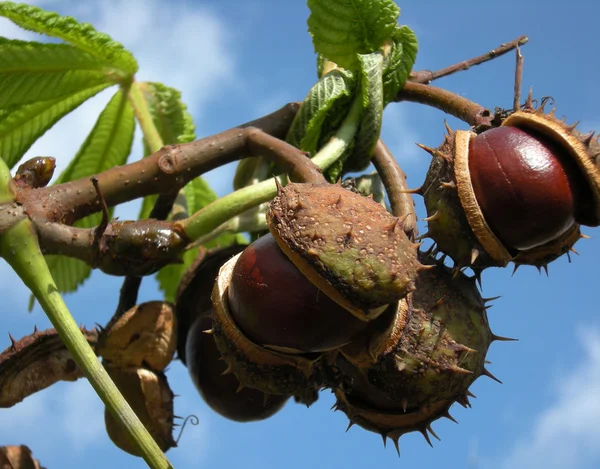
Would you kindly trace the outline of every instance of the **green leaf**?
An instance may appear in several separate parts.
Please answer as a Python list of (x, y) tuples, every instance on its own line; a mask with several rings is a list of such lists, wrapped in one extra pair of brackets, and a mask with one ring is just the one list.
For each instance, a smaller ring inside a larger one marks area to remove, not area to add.
[(329, 121), (336, 118), (330, 112), (335, 107), (338, 115), (345, 116), (348, 110), (353, 91), (356, 85), (356, 80), (351, 72), (336, 69), (323, 76), (311, 89), (306, 97), (289, 130), (286, 138), (287, 142), (301, 149), (312, 153), (317, 151), (323, 125), (326, 119)]
[(75, 157), (59, 177), (57, 183), (61, 183), (84, 177), (88, 177), (106, 170), (115, 166), (122, 165), (126, 162), (131, 150), (135, 126), (133, 109), (128, 100), (126, 95), (120, 89), (115, 94), (100, 115), (95, 125)]
[(361, 66), (361, 78), (360, 91), (363, 104), (363, 116), (355, 138), (353, 152), (343, 166), (343, 172), (361, 171), (367, 168), (370, 163), (374, 148), (380, 136), (383, 114), (383, 88), (382, 77), (383, 55), (378, 53), (360, 56)]
[(175, 89), (156, 82), (146, 82), (138, 84), (147, 101), (155, 125), (165, 144), (185, 143), (192, 141), (196, 138), (195, 131), (195, 125), (191, 116), (187, 110), (187, 106), (181, 101), (181, 93)]
[(391, 0), (308, 0), (308, 6), (311, 11), (308, 21), (309, 32), (312, 36), (315, 52), (320, 53), (330, 60), (345, 68), (353, 70), (359, 67), (357, 54), (368, 54), (380, 48), (387, 40), (391, 39), (394, 32), (398, 27), (397, 22), (400, 12), (398, 6)]
[(31, 145), (59, 120), (79, 106), (84, 102), (106, 88), (110, 84), (105, 84), (94, 87), (56, 99), (33, 103), (0, 110), (0, 154), (7, 164), (11, 168), (18, 162)]
[[(98, 118), (95, 125), (75, 157), (59, 177), (56, 184), (94, 175), (118, 165), (124, 165), (131, 151), (135, 126), (133, 110), (125, 94), (119, 90), (109, 102)], [(75, 291), (89, 276), (91, 272), (91, 268), (79, 260), (60, 256), (48, 256), (48, 264), (61, 292)], [(89, 228), (96, 226), (100, 223), (102, 214), (96, 213), (76, 222), (74, 226)]]
[(119, 77), (110, 65), (87, 53), (65, 44), (46, 44), (34, 42), (14, 41), (3, 40), (0, 44), (0, 108), (5, 108), (12, 105), (24, 104), (57, 98), (101, 84), (110, 84), (119, 82)]
[[(159, 284), (159, 288), (164, 292), (166, 301), (174, 301), (178, 285), (183, 275), (187, 269), (192, 263), (197, 255), (198, 249), (194, 248), (185, 252), (182, 264), (172, 264), (163, 268), (157, 273), (156, 278)], [(188, 213), (192, 214), (198, 211), (218, 198), (217, 196), (203, 178), (199, 177), (189, 182), (184, 189), (188, 207)], [(204, 247), (211, 248), (219, 246), (224, 247), (237, 243), (242, 244), (246, 242), (245, 238), (240, 234), (235, 234), (225, 233), (205, 244)]]
[(391, 52), (388, 55), (384, 63), (383, 79), (384, 93), (384, 105), (394, 101), (398, 93), (405, 83), (412, 69), (415, 62), (418, 50), (418, 42), (416, 36), (412, 30), (406, 26), (400, 26), (394, 35)]
[[(192, 141), (196, 138), (193, 120), (181, 98), (181, 93), (177, 90), (155, 82), (137, 83), (146, 100), (155, 125), (162, 139), (164, 144), (169, 144), (184, 143)], [(140, 212), (139, 218), (142, 219), (148, 218), (157, 198), (157, 195), (151, 195), (144, 198)], [(150, 152), (149, 148), (144, 143), (144, 156), (148, 156)]]
[(21, 3), (6, 2), (0, 2), (0, 15), (9, 19), (24, 29), (58, 38), (75, 46), (79, 49), (102, 59), (123, 72), (127, 76), (132, 77), (138, 69), (138, 65), (132, 54), (119, 43), (114, 41), (107, 35), (96, 31), (93, 26), (87, 23), (81, 23), (69, 16), (61, 16), (56, 13), (42, 10), (41, 8)]

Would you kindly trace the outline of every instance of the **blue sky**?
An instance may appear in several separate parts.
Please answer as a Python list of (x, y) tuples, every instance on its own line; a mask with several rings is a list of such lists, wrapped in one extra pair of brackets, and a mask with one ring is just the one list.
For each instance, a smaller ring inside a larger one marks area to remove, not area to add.
[[(592, 239), (579, 242), (571, 265), (563, 258), (551, 265), (549, 278), (532, 268), (522, 268), (511, 278), (511, 269), (490, 269), (483, 274), (484, 297), (502, 295), (488, 314), (495, 333), (519, 338), (519, 343), (493, 343), (488, 356), (491, 371), (504, 382), (503, 386), (483, 377), (470, 388), (478, 397), (470, 410), (456, 405), (451, 410), (459, 425), (444, 420), (432, 424), (442, 441), (429, 448), (419, 433), (402, 437), (400, 461), (393, 447), (383, 448), (380, 437), (355, 426), (346, 434), (346, 417), (328, 410), (334, 401), (327, 391), (310, 410), (291, 403), (268, 421), (251, 424), (230, 423), (209, 410), (198, 397), (183, 366), (174, 361), (167, 376), (175, 393), (181, 396), (175, 401), (176, 415), (197, 414), (201, 424), (186, 429), (178, 447), (167, 454), (176, 467), (236, 467), (260, 468), (439, 467), (478, 469), (527, 468), (600, 468), (600, 309), (598, 305), (600, 238), (596, 230), (583, 229)], [(303, 1), (230, 1), (180, 2), (95, 0), (30, 2), (87, 21), (131, 49), (140, 62), (139, 80), (157, 80), (180, 89), (196, 121), (198, 137), (216, 133), (274, 110), (289, 101), (302, 99), (315, 80), (315, 59), (306, 26), (308, 11)], [(501, 4), (468, 0), (418, 2), (407, 0), (399, 3), (402, 9), (401, 22), (414, 29), (421, 43), (416, 68), (436, 69), (479, 54), (525, 33), (531, 40), (524, 48), (524, 92), (532, 85), (536, 97), (552, 95), (569, 122), (580, 120), (582, 130), (600, 129), (600, 106), (597, 19), (600, 15), (600, 4), (586, 0), (554, 2), (504, 0)], [(0, 409), (0, 444), (28, 444), (45, 467), (54, 468), (146, 467), (143, 461), (126, 455), (112, 445), (103, 429), (103, 407), (84, 380), (74, 383), (61, 383), (8, 410)], [(442, 140), (444, 113), (412, 104), (395, 104), (386, 109), (383, 137), (409, 175), (410, 186), (420, 186), (430, 159), (414, 142), (437, 146)], [(511, 107), (515, 58), (512, 54), (436, 83), (492, 108)], [(31, 149), (27, 156), (52, 155), (58, 158), (60, 171), (78, 148), (111, 92), (96, 97), (55, 127)], [(5, 307), (0, 319), (0, 351), (9, 345), (8, 332), (18, 337), (49, 325), (39, 308), (27, 314), (28, 293), (3, 263), (0, 267), (0, 291)], [(78, 322), (90, 325), (107, 321), (116, 307), (120, 279), (95, 274), (78, 293), (65, 298)], [(221, 195), (231, 190), (231, 166), (211, 172), (207, 178)], [(32, 40), (36, 38), (2, 19), (0, 36)], [(140, 301), (160, 298), (153, 279), (144, 281)], [(136, 216), (138, 204), (122, 206), (117, 213), (122, 219)], [(131, 160), (141, 156), (139, 134)], [(468, 126), (449, 118), (451, 126), (464, 129)]]

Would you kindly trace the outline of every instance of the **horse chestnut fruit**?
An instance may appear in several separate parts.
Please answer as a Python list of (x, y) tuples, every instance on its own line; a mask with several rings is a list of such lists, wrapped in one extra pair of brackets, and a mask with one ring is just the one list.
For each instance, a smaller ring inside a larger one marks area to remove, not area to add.
[(348, 342), (359, 332), (366, 327), (367, 322), (358, 319), (332, 300), (311, 283), (305, 277), (279, 248), (272, 235), (268, 234), (260, 238), (245, 249), (236, 262), (228, 292), (229, 307), (233, 318), (240, 329), (255, 343), (272, 348), (305, 352), (320, 352), (336, 348)]
[(591, 138), (575, 133), (574, 129), (555, 119), (552, 115), (529, 109), (511, 114), (500, 126), (480, 133), (449, 130), (443, 143), (438, 149), (424, 148), (434, 156), (424, 184), (417, 192), (423, 195), (428, 215), (428, 234), (437, 244), (438, 249), (450, 256), (458, 267), (470, 266), (477, 269), (493, 266), (504, 266), (512, 260), (517, 265), (525, 263), (543, 267), (569, 250), (573, 244), (565, 245), (565, 240), (578, 241), (571, 235), (579, 230), (579, 224), (596, 225), (600, 219), (600, 170), (592, 160)]

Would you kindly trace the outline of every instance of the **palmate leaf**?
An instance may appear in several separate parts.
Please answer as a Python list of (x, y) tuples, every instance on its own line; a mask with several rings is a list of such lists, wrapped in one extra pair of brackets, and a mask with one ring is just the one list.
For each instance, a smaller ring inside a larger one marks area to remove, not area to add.
[[(159, 288), (164, 292), (166, 301), (174, 301), (178, 285), (183, 274), (192, 263), (197, 255), (199, 249), (195, 248), (186, 252), (183, 257), (183, 263), (179, 264), (172, 264), (165, 267), (157, 273), (156, 278), (159, 284)], [(203, 178), (197, 177), (184, 187), (189, 213), (195, 213), (218, 198), (217, 196)], [(224, 233), (203, 246), (207, 248), (228, 246), (236, 243), (245, 244), (247, 240), (240, 234), (232, 234)]]
[[(193, 120), (181, 98), (181, 94), (178, 90), (166, 86), (160, 83), (150, 82), (142, 82), (136, 84), (140, 89), (147, 103), (155, 125), (161, 137), (164, 144), (186, 143), (192, 141), (196, 138), (195, 133), (195, 127)], [(148, 218), (156, 200), (157, 196), (153, 195), (144, 198), (139, 217), (141, 219)], [(151, 153), (144, 141), (144, 156), (148, 156)]]
[(15, 41), (3, 40), (0, 44), (0, 108), (5, 108), (12, 105), (24, 104), (56, 98), (102, 84), (118, 83), (125, 79), (110, 64), (72, 46), (64, 44), (46, 44), (34, 42)]
[(359, 68), (357, 54), (368, 54), (375, 51), (391, 38), (398, 26), (397, 21), (400, 11), (397, 5), (391, 0), (308, 0), (308, 6), (311, 11), (308, 21), (309, 31), (312, 37), (315, 51), (343, 67), (352, 70)]
[(119, 43), (113, 40), (107, 35), (96, 31), (93, 26), (87, 23), (80, 23), (72, 17), (67, 16), (63, 17), (53, 12), (48, 12), (37, 7), (25, 4), (5, 1), (0, 3), (0, 15), (7, 18), (24, 29), (58, 38), (75, 46), (79, 49), (103, 60), (130, 77), (134, 75), (138, 68), (137, 63), (132, 54)]
[[(98, 118), (94, 127), (78, 152), (67, 168), (60, 175), (56, 183), (61, 183), (84, 177), (89, 177), (115, 166), (124, 164), (130, 154), (135, 127), (133, 110), (125, 94), (119, 90), (109, 102)], [(91, 273), (91, 268), (81, 261), (61, 256), (48, 256), (47, 260), (52, 274), (61, 293), (75, 291)], [(89, 228), (99, 225), (101, 218), (101, 214), (95, 213), (77, 222), (76, 226)]]
[(75, 109), (88, 99), (92, 97), (111, 84), (103, 84), (58, 98), (14, 107), (0, 110), (0, 156), (11, 169), (17, 163), (34, 142), (64, 116)]

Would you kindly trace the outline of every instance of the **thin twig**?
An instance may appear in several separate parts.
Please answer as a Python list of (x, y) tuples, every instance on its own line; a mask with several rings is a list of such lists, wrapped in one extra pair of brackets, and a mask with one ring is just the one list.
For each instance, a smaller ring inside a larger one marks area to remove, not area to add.
[(97, 177), (93, 177), (89, 179), (92, 183), (96, 192), (102, 211), (102, 218), (100, 224), (95, 228), (94, 232), (93, 241), (92, 245), (97, 258), (101, 257), (100, 256), (100, 240), (106, 229), (108, 225), (109, 221), (109, 211), (105, 200), (99, 185), (98, 179)]
[(515, 72), (514, 95), (513, 108), (516, 113), (520, 108), (521, 91), (523, 70), (523, 65), (524, 59), (518, 46), (516, 49), (516, 67)]
[(528, 37), (524, 35), (512, 41), (504, 44), (482, 55), (455, 64), (437, 71), (424, 70), (410, 73), (409, 81), (424, 84), (428, 84), (435, 80), (452, 74), (457, 72), (466, 70), (473, 66), (481, 64), (496, 58), (528, 42)]
[(410, 194), (406, 192), (408, 188), (406, 181), (406, 175), (401, 168), (386, 144), (380, 138), (374, 150), (372, 161), (383, 183), (390, 201), (391, 209), (394, 216), (404, 218), (403, 225), (404, 230), (412, 240), (418, 236), (416, 220), (416, 213), (413, 200)]

